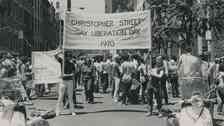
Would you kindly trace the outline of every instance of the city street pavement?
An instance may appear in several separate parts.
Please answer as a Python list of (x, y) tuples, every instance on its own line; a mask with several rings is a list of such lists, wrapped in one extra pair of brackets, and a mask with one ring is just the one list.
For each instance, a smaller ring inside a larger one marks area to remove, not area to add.
[[(133, 105), (123, 106), (118, 103), (113, 102), (110, 94), (95, 94), (95, 104), (85, 104), (84, 101), (84, 96), (83, 92), (77, 92), (77, 99), (78, 103), (76, 107), (77, 116), (68, 115), (68, 111), (63, 111), (63, 115), (49, 120), (51, 126), (75, 126), (73, 125), (82, 126), (136, 126), (165, 126), (166, 124), (166, 117), (160, 118), (156, 116), (146, 117), (145, 114), (146, 110), (146, 105)], [(33, 107), (34, 108), (46, 110), (52, 110), (55, 108), (56, 102), (56, 97), (45, 97), (32, 101), (34, 102), (34, 106), (27, 107), (32, 111)], [(175, 108), (175, 106), (171, 105), (167, 105), (169, 106), (163, 106), (170, 109), (172, 109), (171, 110)], [(174, 103), (178, 101), (178, 99), (172, 99), (171, 102)]]

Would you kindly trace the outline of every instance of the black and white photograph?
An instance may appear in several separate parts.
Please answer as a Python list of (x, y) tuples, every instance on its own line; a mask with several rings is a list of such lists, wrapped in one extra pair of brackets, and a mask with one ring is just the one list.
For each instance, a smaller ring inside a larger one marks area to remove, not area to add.
[(224, 126), (224, 0), (0, 0), (0, 126)]

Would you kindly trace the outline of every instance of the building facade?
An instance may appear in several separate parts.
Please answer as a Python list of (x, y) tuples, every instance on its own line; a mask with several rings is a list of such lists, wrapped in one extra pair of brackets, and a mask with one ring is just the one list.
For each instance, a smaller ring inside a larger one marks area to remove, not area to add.
[(59, 40), (58, 36), (59, 36), (57, 31), (59, 30), (58, 26), (58, 22), (55, 17), (55, 10), (52, 4), (45, 0), (0, 0), (0, 46), (16, 52), (23, 53), (29, 55), (32, 50), (35, 51), (48, 50), (56, 48)]

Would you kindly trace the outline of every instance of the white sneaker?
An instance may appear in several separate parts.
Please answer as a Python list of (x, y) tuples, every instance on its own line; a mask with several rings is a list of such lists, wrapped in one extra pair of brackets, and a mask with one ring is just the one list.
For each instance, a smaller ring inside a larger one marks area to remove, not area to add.
[(158, 116), (159, 118), (163, 117), (162, 113), (159, 113)]
[(117, 103), (118, 101), (118, 99), (116, 98), (114, 98), (114, 102)]
[(147, 117), (152, 115), (152, 113), (151, 112), (147, 112), (145, 115), (146, 117), (147, 115)]
[(77, 114), (74, 112), (72, 112), (72, 116), (76, 116)]
[(60, 116), (60, 112), (56, 112), (56, 116)]

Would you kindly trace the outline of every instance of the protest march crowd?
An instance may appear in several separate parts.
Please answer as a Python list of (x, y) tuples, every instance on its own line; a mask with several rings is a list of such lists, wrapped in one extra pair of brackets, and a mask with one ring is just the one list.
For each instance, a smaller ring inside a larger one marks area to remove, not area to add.
[[(173, 125), (176, 121), (176, 117), (181, 122), (187, 121), (186, 125), (188, 125), (190, 118), (194, 118), (199, 125), (206, 126), (202, 124), (212, 125), (213, 112), (214, 106), (213, 104), (217, 102), (218, 104), (217, 110), (218, 114), (223, 114), (224, 92), (224, 63), (222, 59), (215, 59), (215, 62), (209, 62), (203, 61), (203, 57), (198, 57), (191, 55), (191, 48), (187, 48), (183, 54), (178, 59), (175, 57), (158, 56), (151, 62), (149, 62), (149, 55), (144, 55), (140, 53), (132, 53), (125, 51), (114, 56), (90, 56), (74, 57), (71, 52), (66, 52), (64, 58), (64, 75), (62, 78), (63, 82), (59, 83), (58, 92), (58, 100), (55, 113), (58, 117), (61, 114), (63, 106), (70, 109), (72, 115), (76, 115), (74, 105), (77, 103), (75, 94), (77, 89), (84, 89), (86, 104), (94, 104), (94, 93), (101, 93), (103, 94), (110, 93), (114, 102), (126, 106), (129, 104), (147, 104), (148, 108), (146, 116), (151, 116), (155, 111), (159, 117), (165, 116), (164, 115), (163, 105), (169, 105), (171, 98), (181, 98), (181, 106), (179, 114), (175, 114), (175, 119), (171, 115), (172, 119), (168, 120)], [(39, 95), (36, 88), (32, 83), (32, 67), (30, 59), (25, 57), (14, 56), (9, 53), (1, 54), (0, 74), (2, 79), (7, 78), (19, 78), (27, 94), (27, 99), (23, 99), (24, 101), (32, 99), (33, 95)], [(15, 100), (13, 93), (7, 93), (1, 90), (1, 95), (2, 99), (10, 99)], [(63, 65), (63, 59), (57, 55), (54, 57)], [(44, 86), (46, 92), (40, 92), (42, 93), (49, 92), (48, 86)], [(157, 107), (157, 111), (153, 110), (155, 104)], [(189, 112), (191, 117), (187, 118)], [(184, 123), (180, 126), (185, 126)], [(193, 123), (195, 126), (199, 126)]]

